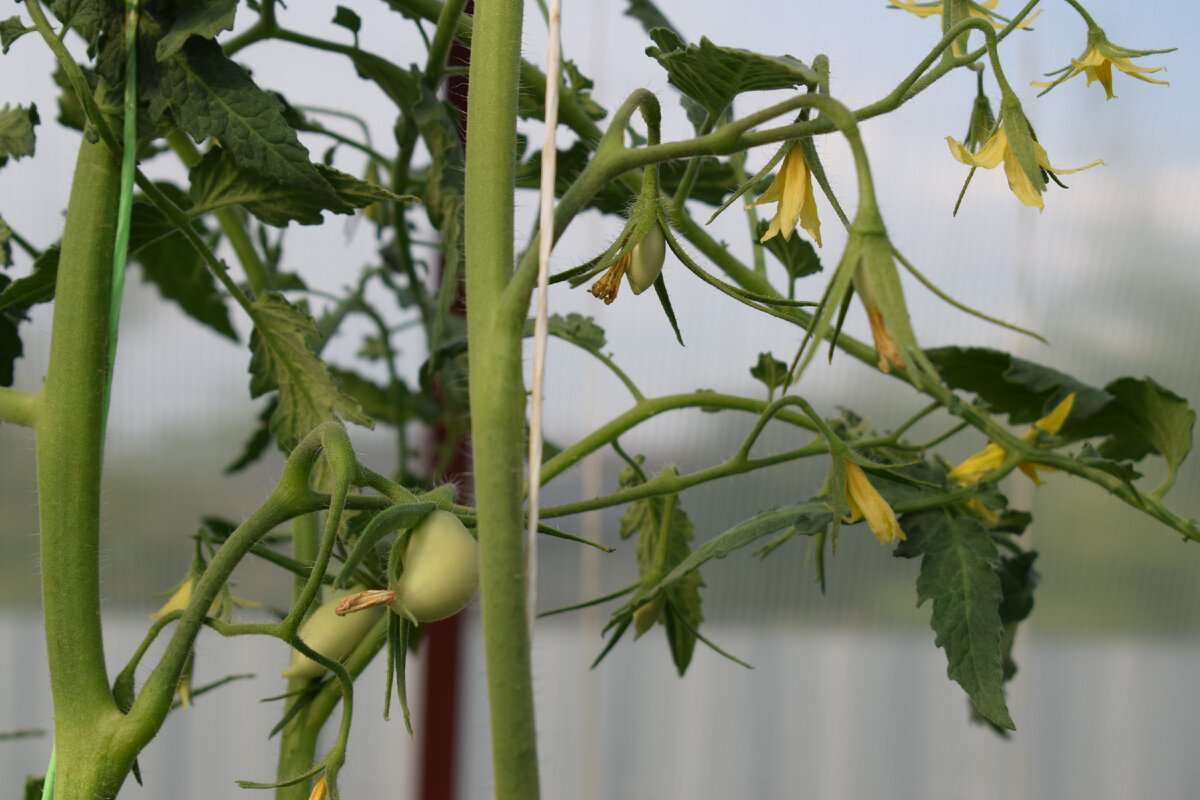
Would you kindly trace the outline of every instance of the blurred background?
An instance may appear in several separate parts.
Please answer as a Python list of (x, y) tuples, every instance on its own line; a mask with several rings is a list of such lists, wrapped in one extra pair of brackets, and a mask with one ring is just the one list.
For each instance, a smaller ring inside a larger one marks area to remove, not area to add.
[[(685, 678), (676, 675), (660, 628), (619, 646), (593, 671), (609, 606), (539, 622), (534, 659), (545, 793), (547, 798), (1012, 798), (1192, 798), (1200, 786), (1194, 746), (1200, 699), (1193, 672), (1200, 655), (1200, 550), (1092, 486), (1051, 474), (1039, 490), (1019, 475), (1001, 487), (1036, 519), (1026, 538), (1043, 576), (1032, 617), (1022, 625), (1008, 700), (1019, 731), (1006, 740), (969, 722), (966, 696), (945, 676), (945, 655), (934, 648), (928, 606), (915, 608), (916, 563), (892, 558), (861, 525), (844, 531), (822, 595), (800, 541), (760, 562), (745, 550), (703, 569), (704, 633), (756, 668), (751, 672), (700, 646)], [(1196, 403), (1199, 397), (1200, 159), (1197, 153), (1197, 11), (1190, 3), (1093, 0), (1086, 5), (1114, 43), (1135, 48), (1181, 48), (1141, 62), (1168, 67), (1169, 88), (1114, 76), (1115, 100), (1077, 76), (1039, 100), (1029, 83), (1083, 53), (1085, 27), (1066, 3), (1046, 1), (1032, 32), (1012, 35), (1003, 51), (1007, 73), (1056, 168), (1106, 161), (1046, 191), (1044, 214), (1018, 204), (999, 170), (977, 172), (956, 219), (950, 214), (968, 169), (949, 157), (945, 136), (963, 137), (975, 91), (974, 73), (954, 74), (898, 111), (862, 126), (892, 241), (935, 283), (962, 302), (1046, 335), (1052, 348), (987, 325), (948, 306), (905, 277), (909, 306), (921, 344), (999, 347), (1101, 386), (1122, 375), (1149, 376)], [(225, 476), (262, 407), (247, 396), (246, 320), (235, 317), (242, 345), (211, 335), (135, 278), (127, 286), (108, 440), (103, 546), (106, 647), (114, 674), (141, 638), (147, 615), (187, 572), (201, 516), (242, 519), (270, 492), (282, 461), (275, 452), (248, 471)], [(560, 283), (550, 294), (551, 313), (592, 315), (606, 332), (609, 351), (648, 397), (702, 387), (761, 396), (749, 371), (762, 351), (788, 361), (798, 344), (795, 328), (732, 306), (668, 257), (665, 273), (686, 345), (679, 347), (652, 295), (624, 295), (610, 307)], [(704, 0), (661, 0), (659, 7), (687, 39), (799, 58), (830, 56), (833, 94), (855, 108), (885, 95), (939, 37), (938, 23), (872, 2), (762, 2), (752, 9)], [(196, 685), (236, 672), (258, 674), (199, 699), (193, 712), (173, 716), (141, 760), (146, 786), (126, 785), (121, 797), (225, 797), (237, 792), (233, 779), (264, 780), (274, 772), (276, 705), (256, 702), (278, 692), (288, 652), (275, 642), (225, 642), (206, 634), (198, 646)], [(26, 429), (0, 424), (0, 730), (44, 730), (48, 735), (0, 742), (0, 793), (17, 797), (25, 774), (44, 771), (52, 720), (40, 624), (33, 438)], [(0, 216), (39, 247), (59, 237), (79, 134), (57, 125), (51, 57), (33, 34), (0, 59), (0, 102), (39, 105), (38, 154), (0, 170)], [(620, 0), (564, 4), (564, 53), (597, 83), (593, 96), (610, 111), (640, 85), (660, 95), (667, 139), (691, 135), (676, 92), (644, 50), (650, 40)], [(299, 106), (341, 104), (364, 117), (380, 150), (392, 149), (393, 107), (341, 57), (267, 41), (238, 54), (259, 83)], [(363, 677), (344, 797), (410, 797), (416, 751), (399, 721), (381, 722), (382, 664)], [(568, 444), (629, 407), (625, 388), (584, 354), (551, 340), (546, 436)], [(820, 487), (827, 464), (785, 465), (681, 496), (700, 543), (764, 508), (806, 498)], [(752, 417), (687, 411), (661, 417), (621, 438), (655, 472), (671, 462), (688, 471), (723, 461), (746, 435)], [(827, 416), (847, 406), (886, 430), (923, 405), (900, 385), (845, 357), (811, 365), (797, 389)], [(377, 256), (372, 226), (344, 216), (286, 233), (284, 262), (315, 288), (337, 291)], [(632, 542), (607, 556), (552, 539), (541, 549), (540, 606), (546, 610), (615, 591), (636, 579)], [(490, 795), (490, 754), (477, 607), (469, 609), (458, 797)], [(418, 32), (383, 3), (347, 3), (363, 18), (360, 46), (403, 63), (425, 60)], [(620, 463), (605, 451), (550, 484), (543, 502), (556, 505), (614, 489)], [(577, 219), (553, 257), (555, 270), (582, 263), (609, 244), (621, 224), (589, 214)], [(17, 364), (16, 388), (35, 391), (45, 370), (51, 314), (41, 305), (21, 328), (27, 356)], [(257, 563), (236, 574), (236, 595), (271, 604), (286, 604), (290, 582)], [(310, 2), (279, 11), (284, 26), (339, 40), (350, 34), (330, 25), (336, 3)], [(854, 178), (846, 145), (829, 136), (817, 145), (844, 204), (854, 199)], [(391, 471), (394, 431), (350, 430), (366, 464)], [(557, 521), (565, 529), (618, 546), (618, 510)], [(1168, 499), (1183, 516), (1200, 516), (1200, 461), (1191, 460)], [(745, 217), (734, 207), (710, 226), (734, 251), (749, 257)], [(846, 238), (821, 197), (826, 271), (836, 265)], [(536, 5), (528, 4), (525, 57), (543, 63), (546, 35)], [(362, 330), (349, 328), (325, 350), (331, 361), (352, 362)], [(524, 241), (536, 212), (536, 193), (519, 195), (518, 235)], [(961, 435), (942, 451), (955, 461), (983, 447), (979, 435)], [(757, 452), (794, 447), (796, 434), (772, 427)], [(424, 358), (415, 335), (399, 366), (411, 380)], [(364, 164), (343, 147), (334, 154), (335, 167), (361, 175)], [(783, 97), (762, 92), (738, 99), (738, 115)], [(870, 337), (857, 304), (847, 319), (850, 334)], [(155, 178), (184, 175), (160, 158), (148, 169)], [(815, 297), (825, 281), (819, 275), (800, 285)], [(755, 170), (774, 153), (766, 147), (750, 155)], [(1162, 473), (1151, 459), (1143, 465), (1151, 486)], [(329, 141), (310, 137), (305, 142), (318, 157)], [(411, 680), (419, 687), (425, 665), (418, 654)]]

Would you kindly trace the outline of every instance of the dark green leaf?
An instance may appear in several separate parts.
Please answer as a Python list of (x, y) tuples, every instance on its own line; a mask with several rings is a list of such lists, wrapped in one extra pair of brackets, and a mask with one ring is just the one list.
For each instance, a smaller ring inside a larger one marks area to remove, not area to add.
[[(637, 556), (641, 577), (641, 585), (635, 600), (645, 597), (651, 588), (657, 586), (662, 578), (691, 555), (690, 541), (693, 537), (693, 525), (678, 504), (678, 495), (635, 500), (621, 518), (620, 536), (627, 538), (635, 533), (638, 537)], [(696, 632), (703, 620), (699, 590), (704, 584), (698, 572), (692, 569), (664, 588), (664, 593), (633, 614), (638, 636), (659, 620), (667, 626), (668, 642), (676, 668), (682, 676), (690, 663), (696, 640)], [(641, 483), (641, 476), (630, 466), (621, 472), (619, 481), (622, 488)], [(631, 606), (627, 605), (617, 611), (617, 622), (631, 613)], [(666, 475), (677, 474), (676, 468), (671, 464), (663, 470)]]
[(1100, 455), (1117, 460), (1140, 459), (1139, 450), (1148, 445), (1150, 451), (1162, 455), (1172, 470), (1178, 467), (1192, 447), (1192, 432), (1197, 415), (1188, 405), (1187, 401), (1148, 378), (1141, 380), (1125, 377), (1108, 384), (1105, 389), (1114, 399), (1115, 407), (1136, 431), (1136, 436), (1126, 432), (1118, 432), (1100, 446)]
[(10, 157), (17, 159), (34, 154), (36, 143), (33, 127), (40, 122), (35, 105), (32, 104), (27, 108), (21, 106), (11, 107), (7, 103), (0, 111), (0, 166), (4, 165)]
[(318, 336), (318, 329), (310, 317), (277, 294), (268, 293), (259, 297), (252, 306), (252, 317), (256, 326), (251, 338), (252, 352), (250, 394), (255, 398), (275, 389), (279, 389), (279, 406), (271, 417), (270, 431), (283, 449), (289, 452), (299, 440), (319, 424), (339, 417), (369, 428), (373, 427), (373, 421), (363, 414), (358, 403), (340, 391), (324, 364), (309, 348), (306, 338)]
[[(14, 263), (12, 257), (12, 240), (13, 232), (9, 225), (0, 216), (0, 267), (11, 267)], [(3, 287), (0, 287), (1, 292)]]
[(815, 71), (792, 56), (767, 56), (742, 49), (719, 47), (703, 37), (699, 45), (687, 44), (676, 34), (664, 28), (656, 28), (649, 33), (656, 44), (645, 51), (666, 69), (671, 83), (698, 102), (714, 117), (723, 112), (738, 94), (749, 91), (784, 89), (806, 84), (815, 86), (817, 79)]
[[(763, 243), (764, 247), (777, 258), (787, 271), (791, 282), (823, 270), (821, 263), (813, 244), (801, 236), (794, 235), (787, 239), (780, 236), (774, 236)], [(767, 232), (770, 222), (762, 219), (758, 224), (757, 235), (759, 239)]]
[(258, 424), (244, 445), (242, 454), (224, 469), (224, 474), (230, 474), (240, 471), (258, 460), (266, 450), (271, 441), (270, 420), (278, 406), (278, 398), (276, 397), (270, 400), (258, 417)]
[(20, 36), (35, 29), (32, 28), (26, 28), (21, 21), (19, 17), (13, 16), (0, 22), (0, 46), (3, 54), (7, 54), (10, 47)]
[[(161, 212), (147, 202), (135, 202), (131, 215), (130, 258), (141, 265), (143, 280), (156, 286), (163, 298), (175, 302), (192, 318), (229, 339), (238, 340), (230, 320), (224, 297), (214, 277), (196, 250)], [(159, 188), (178, 204), (189, 205), (186, 197), (177, 187), (160, 183)], [(197, 221), (193, 226), (203, 237), (208, 234)]]
[[(0, 386), (7, 387), (12, 386), (14, 379), (15, 361), (23, 355), (23, 347), (18, 328), (22, 316), (18, 313), (5, 311), (0, 313)], [(0, 288), (3, 288), (8, 279), (0, 274)]]
[(421, 89), (419, 74), (401, 68), (382, 58), (356, 49), (348, 54), (359, 76), (365, 80), (373, 81), (396, 106), (407, 114), (417, 102)]
[(332, 22), (337, 25), (347, 29), (357, 36), (362, 26), (361, 18), (352, 10), (344, 6), (338, 5), (336, 9)]
[(34, 776), (30, 775), (26, 777), (23, 796), (24, 800), (41, 800), (44, 790), (45, 776)]
[(194, 35), (206, 39), (212, 39), (224, 30), (233, 30), (237, 0), (206, 0), (206, 2), (184, 5), (182, 11), (158, 42), (155, 55), (158, 61), (164, 61), (178, 53), (188, 39)]
[(765, 384), (772, 394), (776, 388), (786, 385), (788, 378), (788, 368), (786, 362), (775, 359), (770, 352), (759, 353), (757, 364), (749, 370), (751, 376)]
[(935, 632), (935, 644), (945, 650), (948, 661), (947, 674), (963, 687), (980, 713), (999, 727), (1015, 730), (1004, 699), (1002, 647), (1003, 627), (999, 611), (1002, 596), (1001, 581), (995, 570), (997, 550), (989, 535), (975, 519), (966, 516), (950, 517), (942, 509), (905, 515), (902, 524), (908, 538), (893, 551), (899, 557), (922, 557), (920, 575), (917, 582), (918, 605), (933, 599), (931, 626)]
[(152, 111), (168, 104), (177, 124), (198, 141), (212, 138), (231, 154), (237, 164), (290, 187), (316, 195), (324, 202), (337, 203), (335, 192), (309, 159), (308, 153), (284, 118), (281, 101), (257, 86), (244, 69), (225, 57), (220, 46), (214, 42), (194, 36), (189, 38), (178, 53), (163, 64), (155, 90), (158, 96), (151, 99)]
[(15, 280), (0, 292), (0, 310), (11, 308), (26, 309), (30, 307), (53, 299), (58, 266), (59, 246), (53, 245), (42, 252), (34, 262), (31, 275)]
[(624, 14), (639, 21), (648, 35), (656, 28), (664, 28), (678, 35), (678, 31), (651, 0), (627, 0), (627, 7)]
[(230, 154), (214, 146), (190, 172), (191, 192), (196, 214), (234, 205), (241, 205), (266, 224), (282, 228), (292, 220), (304, 225), (321, 224), (324, 209), (345, 215), (375, 202), (411, 199), (396, 195), (380, 186), (324, 166), (318, 166), (317, 171), (332, 190), (332, 195), (314, 195), (299, 191), (279, 181), (238, 165)]
[(997, 567), (1002, 593), (1002, 600), (998, 608), (1001, 621), (1006, 625), (1019, 622), (1027, 618), (1034, 605), (1034, 593), (1039, 577), (1033, 565), (1038, 555), (1036, 551), (1028, 551), (1013, 555), (1001, 557)]
[(1075, 419), (1090, 416), (1105, 406), (1111, 398), (1104, 392), (1089, 386), (1061, 372), (1013, 357), (1003, 352), (985, 348), (944, 347), (924, 351), (949, 386), (974, 393), (996, 412), (1007, 414), (1013, 424), (1032, 423), (1046, 414), (1072, 391), (1076, 396), (1068, 428)]
[(989, 349), (951, 347), (925, 351), (950, 386), (972, 392), (997, 412), (1007, 414), (1014, 424), (1032, 422), (1042, 417), (1071, 392), (1077, 394), (1074, 406), (1059, 435), (1065, 442), (1096, 437), (1107, 437), (1098, 447), (1099, 456), (1116, 461), (1139, 460), (1150, 453), (1162, 454), (1173, 470), (1191, 449), (1191, 433), (1196, 416), (1184, 400), (1150, 379), (1120, 378), (1100, 391), (1060, 372)]

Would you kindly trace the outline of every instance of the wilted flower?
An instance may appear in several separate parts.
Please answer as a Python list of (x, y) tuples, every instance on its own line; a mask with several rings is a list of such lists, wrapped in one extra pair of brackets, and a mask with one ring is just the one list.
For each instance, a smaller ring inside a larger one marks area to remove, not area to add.
[(890, 544), (897, 539), (906, 540), (906, 536), (901, 529), (893, 510), (868, 480), (863, 469), (855, 463), (846, 461), (846, 499), (851, 512), (844, 522), (853, 523), (865, 518), (869, 527), (882, 545)]

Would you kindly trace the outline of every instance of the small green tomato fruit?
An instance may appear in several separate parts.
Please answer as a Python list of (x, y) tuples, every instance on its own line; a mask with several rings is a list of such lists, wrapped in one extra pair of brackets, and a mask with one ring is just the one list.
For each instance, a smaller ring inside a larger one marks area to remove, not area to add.
[(402, 557), (403, 570), (395, 588), (396, 600), (390, 606), (394, 612), (416, 624), (444, 619), (460, 611), (472, 600), (478, 589), (479, 579), (478, 544), (457, 517), (447, 511), (430, 512), (413, 530)]
[[(299, 635), (306, 645), (326, 657), (341, 662), (369, 632), (379, 618), (381, 609), (366, 609), (339, 617), (334, 611), (343, 600), (361, 591), (364, 587), (358, 586), (332, 593), (308, 618), (301, 626)], [(313, 679), (321, 677), (327, 670), (324, 666), (293, 649), (289, 667), (283, 673), (283, 677)]]
[(628, 283), (636, 296), (651, 287), (661, 272), (665, 258), (665, 240), (663, 232), (658, 224), (653, 224), (642, 240), (633, 248), (631, 261), (626, 272)]

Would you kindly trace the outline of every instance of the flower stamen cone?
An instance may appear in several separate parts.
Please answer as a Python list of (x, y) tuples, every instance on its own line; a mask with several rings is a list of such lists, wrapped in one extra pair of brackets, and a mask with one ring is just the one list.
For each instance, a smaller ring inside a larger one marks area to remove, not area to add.
[(309, 800), (325, 800), (327, 793), (327, 788), (326, 779), (323, 774), (314, 786), (312, 792), (310, 793)]
[(382, 605), (389, 605), (395, 601), (395, 592), (390, 590), (366, 590), (345, 598), (335, 607), (335, 614), (340, 617), (356, 612)]
[(778, 234), (788, 241), (798, 224), (821, 246), (820, 223), (817, 212), (810, 169), (798, 142), (794, 142), (789, 147), (779, 171), (764, 193), (746, 208), (772, 202), (777, 202), (777, 209), (760, 241), (765, 242)]
[(616, 298), (620, 288), (622, 279), (632, 260), (632, 249), (615, 263), (589, 290), (592, 295), (601, 300), (607, 305), (611, 304)]
[(846, 499), (851, 512), (844, 522), (853, 523), (865, 518), (868, 526), (882, 545), (892, 544), (896, 539), (906, 540), (906, 536), (901, 529), (894, 511), (872, 485), (861, 467), (853, 462), (846, 461)]

